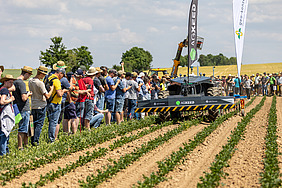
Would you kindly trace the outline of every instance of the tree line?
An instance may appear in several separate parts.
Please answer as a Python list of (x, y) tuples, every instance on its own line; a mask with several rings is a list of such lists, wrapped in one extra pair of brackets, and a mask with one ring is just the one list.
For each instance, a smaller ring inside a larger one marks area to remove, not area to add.
[[(41, 63), (48, 67), (52, 68), (52, 66), (60, 60), (65, 62), (68, 67), (66, 71), (73, 71), (80, 67), (80, 66), (84, 65), (87, 69), (93, 65), (93, 57), (87, 46), (82, 46), (77, 48), (69, 49), (62, 43), (63, 37), (54, 37), (50, 39), (52, 43), (46, 51), (40, 51), (40, 55), (39, 59)], [(138, 47), (132, 47), (132, 48), (123, 53), (122, 52), (121, 60), (124, 64), (125, 71), (131, 72), (137, 69), (137, 70), (142, 71), (150, 69), (152, 65), (153, 57), (150, 52)], [(236, 64), (236, 58), (232, 57), (228, 58), (221, 53), (218, 55), (214, 55), (210, 54), (206, 55), (200, 55), (198, 60), (201, 66), (211, 66), (228, 65), (232, 65)], [(188, 62), (188, 55), (180, 57), (180, 66), (187, 66)], [(111, 67), (120, 70), (121, 68), (119, 62)]]
[[(236, 65), (237, 63), (236, 57), (231, 57), (229, 58), (225, 56), (221, 53), (217, 54), (219, 55), (214, 55), (210, 54), (206, 55), (200, 55), (198, 59), (198, 61), (200, 64), (200, 66), (213, 66), (230, 65)], [(187, 67), (188, 63), (188, 55), (184, 56), (181, 56), (180, 61), (180, 66)]]

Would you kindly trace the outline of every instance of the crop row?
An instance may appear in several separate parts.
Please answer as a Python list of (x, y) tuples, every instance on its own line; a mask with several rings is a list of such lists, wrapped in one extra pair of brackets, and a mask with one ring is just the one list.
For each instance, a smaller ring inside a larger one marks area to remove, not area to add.
[[(158, 171), (156, 172), (152, 172), (149, 177), (143, 176), (144, 180), (143, 183), (139, 181), (137, 186), (140, 187), (153, 187), (166, 179), (165, 176), (167, 174), (174, 169), (174, 167), (184, 161), (184, 157), (193, 150), (204, 141), (206, 137), (210, 135), (215, 129), (225, 121), (231, 117), (238, 113), (239, 109), (234, 111), (233, 111), (226, 114), (218, 118), (209, 126), (205, 128), (200, 132), (196, 134), (193, 140), (189, 140), (189, 143), (183, 143), (184, 147), (180, 147), (178, 151), (174, 152), (167, 158), (161, 161), (157, 161), (158, 167)], [(248, 106), (253, 102), (255, 98), (251, 98), (253, 99), (245, 106)]]
[[(32, 158), (31, 161), (27, 162), (22, 165), (10, 168), (5, 172), (0, 174), (0, 180), (4, 180), (1, 182), (4, 186), (6, 181), (9, 181), (27, 172), (27, 170), (33, 170), (47, 164), (78, 151), (91, 147), (117, 137), (141, 128), (147, 127), (155, 123), (155, 117), (150, 117), (143, 120), (137, 121), (129, 121), (129, 122), (114, 126), (110, 126), (89, 132), (82, 132), (82, 134), (77, 136), (66, 137), (61, 141), (56, 143), (56, 152), (51, 152), (54, 150), (48, 147), (46, 150), (50, 149), (50, 153), (46, 153), (43, 157), (39, 158)], [(42, 150), (45, 148), (41, 148)]]
[(280, 173), (280, 172), (278, 164), (278, 159), (279, 151), (278, 153), (277, 134), (277, 116), (276, 111), (277, 113), (276, 104), (276, 96), (274, 96), (272, 102), (268, 118), (268, 123), (267, 134), (265, 138), (265, 142), (266, 146), (264, 162), (264, 171), (261, 175), (260, 184), (261, 182), (262, 187), (272, 187), (272, 188), (281, 186), (281, 179), (279, 179)]
[(96, 175), (97, 176), (93, 175), (87, 177), (86, 182), (82, 181), (79, 181), (81, 186), (84, 187), (95, 187), (112, 176), (116, 174), (121, 170), (127, 168), (127, 166), (131, 164), (145, 154), (153, 150), (164, 143), (169, 140), (173, 137), (179, 134), (190, 127), (194, 125), (196, 125), (202, 120), (201, 119), (197, 119), (190, 121), (181, 123), (178, 127), (172, 130), (171, 130), (164, 134), (159, 136), (156, 138), (150, 141), (138, 148), (135, 148), (134, 151), (129, 154), (127, 154), (123, 156), (121, 156), (119, 160), (115, 160), (113, 161), (113, 165), (108, 165), (104, 167), (105, 171), (98, 170), (98, 174)]
[[(40, 178), (41, 179), (34, 184), (30, 183), (29, 182), (29, 187), (35, 187), (42, 186), (49, 182), (50, 181), (54, 181), (55, 179), (65, 175), (65, 174), (70, 172), (78, 167), (85, 165), (85, 164), (94, 160), (99, 157), (105, 156), (108, 152), (109, 150), (106, 148), (99, 148), (99, 151), (95, 150), (90, 154), (88, 151), (85, 156), (80, 156), (79, 159), (72, 163), (65, 166), (67, 167), (63, 168), (59, 168), (56, 171), (52, 170), (48, 173), (43, 176), (41, 174)], [(124, 136), (114, 142), (115, 143), (108, 146), (112, 150), (122, 146), (128, 143), (138, 139), (146, 135), (162, 128), (168, 126), (172, 124), (172, 121), (168, 121), (163, 123), (159, 125), (153, 126), (148, 129), (145, 129), (137, 133), (136, 135)], [(26, 183), (23, 183), (23, 187), (27, 187)]]
[(232, 132), (229, 139), (228, 139), (227, 143), (220, 152), (220, 153), (216, 155), (214, 162), (212, 163), (210, 168), (209, 168), (211, 172), (210, 173), (204, 172), (205, 173), (205, 177), (200, 177), (201, 182), (196, 185), (199, 187), (214, 187), (219, 186), (219, 182), (222, 176), (223, 177), (224, 177), (228, 174), (224, 173), (223, 168), (228, 166), (228, 161), (232, 156), (235, 151), (235, 147), (239, 142), (242, 138), (245, 132), (246, 127), (251, 120), (254, 116), (261, 108), (264, 104), (266, 97), (264, 97), (258, 105), (249, 112), (246, 115)]
[[(150, 177), (143, 176), (144, 180), (143, 183), (139, 181), (137, 186), (140, 187), (153, 187), (166, 179), (165, 176), (167, 174), (174, 169), (174, 167), (181, 163), (179, 162), (184, 162), (184, 157), (193, 150), (204, 141), (207, 136), (211, 134), (214, 130), (226, 120), (233, 116), (239, 112), (239, 109), (236, 110), (228, 113), (216, 119), (211, 125), (207, 127), (197, 134), (194, 138), (194, 140), (189, 140), (189, 143), (184, 143), (184, 148), (180, 147), (178, 151), (174, 152), (167, 158), (162, 161), (158, 161), (158, 171), (156, 172), (152, 172), (150, 176)], [(255, 99), (256, 98), (252, 98), (246, 105), (247, 108)]]

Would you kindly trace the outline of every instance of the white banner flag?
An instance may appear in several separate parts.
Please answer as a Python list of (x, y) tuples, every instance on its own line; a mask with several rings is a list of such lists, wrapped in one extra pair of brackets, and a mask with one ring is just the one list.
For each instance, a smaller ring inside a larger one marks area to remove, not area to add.
[(234, 27), (235, 45), (236, 51), (237, 65), (238, 77), (240, 77), (241, 66), (242, 60), (243, 47), (244, 43), (245, 30), (247, 13), (248, 4), (248, 0), (233, 0), (233, 13)]

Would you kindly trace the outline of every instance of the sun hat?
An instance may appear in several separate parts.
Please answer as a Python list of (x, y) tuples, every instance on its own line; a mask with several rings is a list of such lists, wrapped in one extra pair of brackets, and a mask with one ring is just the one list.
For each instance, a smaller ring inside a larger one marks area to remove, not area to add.
[(37, 68), (37, 71), (41, 73), (46, 75), (48, 72), (48, 68), (44, 66), (39, 66), (39, 68)]
[(66, 68), (68, 67), (64, 65), (66, 64), (62, 61), (58, 61), (57, 63), (53, 65), (53, 69), (56, 70), (59, 68)]
[(34, 70), (32, 68), (28, 66), (23, 66), (25, 67), (21, 68), (22, 71), (32, 74), (32, 70)]
[(87, 75), (89, 76), (94, 75), (98, 73), (98, 70), (97, 72), (95, 67), (90, 67), (86, 74)]
[(101, 67), (96, 67), (96, 69), (97, 73), (95, 74), (100, 73), (104, 71), (99, 68)]
[(0, 81), (2, 84), (4, 81), (11, 80), (18, 80), (14, 78), (13, 77), (13, 76), (9, 74), (5, 75), (2, 79), (1, 77)]
[(2, 65), (1, 64), (0, 68), (2, 71), (3, 73), (4, 69), (4, 66)]
[(87, 68), (83, 65), (81, 65), (80, 68), (82, 71), (87, 71)]

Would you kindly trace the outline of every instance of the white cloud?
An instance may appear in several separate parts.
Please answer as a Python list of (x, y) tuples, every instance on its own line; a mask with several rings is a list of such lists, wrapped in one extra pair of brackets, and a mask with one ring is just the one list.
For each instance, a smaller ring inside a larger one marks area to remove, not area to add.
[(10, 0), (9, 3), (18, 7), (29, 8), (33, 9), (40, 8), (46, 8), (46, 7), (54, 9), (58, 9), (62, 12), (69, 12), (68, 8), (67, 7), (67, 3), (61, 1), (61, 2), (57, 0)]
[(148, 30), (148, 32), (155, 33), (159, 33), (161, 31), (155, 27), (149, 27)]
[(70, 26), (71, 25), (75, 27), (75, 28), (79, 30), (90, 31), (92, 30), (92, 25), (84, 21), (77, 19), (69, 19)]

